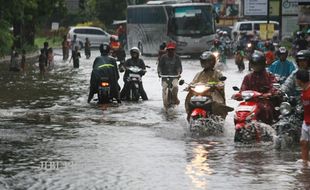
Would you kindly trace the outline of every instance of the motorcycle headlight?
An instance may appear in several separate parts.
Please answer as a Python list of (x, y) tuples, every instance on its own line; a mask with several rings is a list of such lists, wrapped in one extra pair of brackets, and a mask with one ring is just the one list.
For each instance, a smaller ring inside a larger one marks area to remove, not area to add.
[(280, 109), (279, 110), (282, 116), (283, 115), (288, 115), (291, 111), (292, 110), (291, 105), (287, 102), (282, 102), (280, 105)]
[(192, 90), (195, 91), (196, 93), (200, 93), (199, 94), (204, 92), (208, 90), (210, 88), (205, 86), (205, 85), (199, 85), (195, 86), (196, 87)]
[(219, 56), (219, 52), (213, 52), (213, 54), (216, 58), (217, 57)]
[(254, 96), (254, 92), (250, 91), (243, 91), (241, 94), (243, 99), (245, 100), (249, 100), (250, 99)]

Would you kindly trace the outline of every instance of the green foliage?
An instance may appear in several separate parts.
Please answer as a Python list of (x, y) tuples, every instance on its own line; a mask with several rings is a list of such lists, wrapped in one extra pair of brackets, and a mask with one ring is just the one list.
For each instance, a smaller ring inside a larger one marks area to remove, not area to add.
[(122, 0), (100, 0), (102, 1), (97, 0), (96, 3), (96, 11), (98, 15), (98, 19), (102, 21), (107, 25), (108, 25), (112, 24), (113, 20), (122, 20), (126, 18), (126, 9), (127, 5), (126, 1)]
[(9, 23), (3, 20), (1, 21), (0, 22), (0, 45), (0, 57), (5, 56), (3, 55), (9, 54), (11, 47), (13, 43), (13, 37), (10, 31), (10, 27)]

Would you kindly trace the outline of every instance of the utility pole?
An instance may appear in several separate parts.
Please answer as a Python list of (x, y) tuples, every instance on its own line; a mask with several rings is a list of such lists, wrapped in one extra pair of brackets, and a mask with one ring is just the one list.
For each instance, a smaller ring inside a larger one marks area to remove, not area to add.
[(281, 42), (282, 38), (282, 6), (283, 0), (280, 0), (279, 15), (280, 18), (279, 23), (279, 34), (278, 38)]

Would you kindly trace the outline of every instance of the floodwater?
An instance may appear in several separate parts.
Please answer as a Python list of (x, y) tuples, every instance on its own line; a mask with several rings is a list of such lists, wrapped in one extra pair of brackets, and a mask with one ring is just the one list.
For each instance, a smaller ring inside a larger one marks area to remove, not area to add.
[[(93, 59), (100, 53), (93, 51), (91, 59), (87, 60), (82, 56), (79, 69), (73, 69), (73, 63), (63, 62), (61, 56), (55, 56), (55, 70), (42, 77), (38, 71), (38, 65), (28, 65), (26, 73), (9, 73), (6, 65), (0, 65), (0, 189), (24, 189), (39, 190), (44, 189), (55, 190), (70, 189), (74, 190), (99, 189), (154, 189), (159, 190), (234, 189), (310, 189), (310, 169), (302, 166), (298, 148), (285, 151), (276, 151), (271, 144), (260, 144), (253, 146), (236, 146), (233, 141), (234, 131), (232, 112), (226, 119), (223, 135), (206, 137), (193, 137), (188, 131), (184, 106), (185, 92), (181, 90), (185, 87), (180, 87), (179, 96), (182, 103), (173, 112), (168, 115), (162, 110), (161, 90), (160, 81), (157, 76), (156, 69), (156, 58), (144, 57), (146, 64), (150, 66), (143, 80), (146, 91), (149, 97), (149, 101), (134, 103), (124, 102), (120, 105), (98, 105), (94, 102), (87, 105), (88, 88)], [(238, 103), (230, 99), (233, 93), (231, 86), (240, 86), (242, 78), (246, 73), (238, 73), (232, 59), (223, 73), (228, 77), (226, 84), (226, 96), (228, 105), (235, 107)], [(183, 59), (183, 77), (188, 83), (200, 69), (200, 65), (197, 60), (189, 59)]]

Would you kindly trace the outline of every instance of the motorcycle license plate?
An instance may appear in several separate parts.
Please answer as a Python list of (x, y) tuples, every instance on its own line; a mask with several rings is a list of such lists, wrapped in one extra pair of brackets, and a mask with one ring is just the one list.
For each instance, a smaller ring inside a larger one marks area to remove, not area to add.
[(132, 80), (136, 80), (134, 81), (139, 80), (140, 80), (141, 76), (138, 74), (129, 74), (129, 78)]

